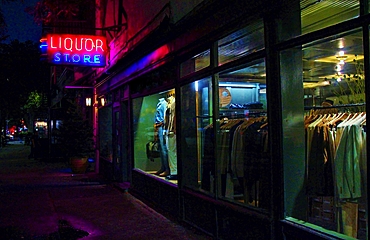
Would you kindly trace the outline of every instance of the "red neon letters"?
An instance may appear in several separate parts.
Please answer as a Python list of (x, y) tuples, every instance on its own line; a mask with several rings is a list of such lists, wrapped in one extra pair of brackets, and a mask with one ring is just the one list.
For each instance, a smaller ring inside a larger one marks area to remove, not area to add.
[(58, 34), (47, 34), (47, 50), (48, 58), (49, 62), (53, 64), (66, 65), (74, 65), (98, 67), (104, 67), (107, 50), (105, 37), (100, 36), (84, 35)]

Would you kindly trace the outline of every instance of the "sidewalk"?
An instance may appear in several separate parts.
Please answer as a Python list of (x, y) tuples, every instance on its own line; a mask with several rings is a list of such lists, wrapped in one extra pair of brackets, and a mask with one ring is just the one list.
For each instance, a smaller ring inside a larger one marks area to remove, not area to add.
[(12, 143), (0, 149), (0, 239), (35, 239), (39, 240), (60, 239), (70, 240), (79, 239), (107, 239), (111, 240), (134, 239), (142, 240), (147, 239), (195, 239), (212, 239), (195, 230), (180, 225), (166, 218), (143, 203), (128, 193), (119, 190), (103, 180), (95, 173), (72, 175), (66, 163), (60, 162), (49, 163), (27, 158), (31, 147), (16, 143)]

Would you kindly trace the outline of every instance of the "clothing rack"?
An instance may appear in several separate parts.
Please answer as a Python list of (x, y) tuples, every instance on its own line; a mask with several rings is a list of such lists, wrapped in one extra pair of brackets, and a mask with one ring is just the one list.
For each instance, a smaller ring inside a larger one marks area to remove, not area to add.
[(307, 110), (324, 109), (340, 108), (353, 107), (365, 106), (367, 104), (365, 103), (356, 103), (354, 104), (344, 104), (340, 105), (324, 106), (305, 106), (304, 109)]
[(219, 113), (221, 119), (226, 117), (232, 119), (245, 118), (249, 117), (253, 117), (266, 116), (267, 114), (266, 110), (262, 109), (221, 109)]

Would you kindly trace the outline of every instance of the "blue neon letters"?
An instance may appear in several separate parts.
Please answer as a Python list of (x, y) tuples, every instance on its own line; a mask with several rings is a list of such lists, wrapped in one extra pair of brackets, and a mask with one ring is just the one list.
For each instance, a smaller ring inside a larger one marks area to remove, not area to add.
[(49, 62), (53, 64), (60, 65), (79, 65), (83, 66), (104, 67), (106, 59), (105, 59), (107, 50), (105, 37), (99, 36), (82, 35), (60, 34), (48, 34), (47, 39), (47, 53)]

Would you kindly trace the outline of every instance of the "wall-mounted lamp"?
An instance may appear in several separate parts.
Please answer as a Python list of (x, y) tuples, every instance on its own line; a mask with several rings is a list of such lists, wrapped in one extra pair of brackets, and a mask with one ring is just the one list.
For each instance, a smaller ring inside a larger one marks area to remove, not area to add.
[(106, 101), (104, 97), (100, 99), (101, 101), (101, 106), (105, 106)]
[(92, 101), (91, 97), (87, 97), (86, 100), (86, 106), (91, 106), (92, 105)]

